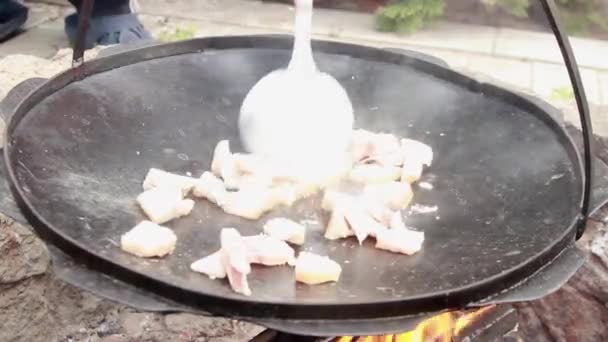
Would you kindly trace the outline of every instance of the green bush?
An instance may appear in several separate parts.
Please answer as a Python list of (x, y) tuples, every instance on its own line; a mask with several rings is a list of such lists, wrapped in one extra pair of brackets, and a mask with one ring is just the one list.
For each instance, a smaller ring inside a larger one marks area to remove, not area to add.
[(397, 32), (405, 34), (414, 32), (420, 29), (427, 24), (442, 16), (444, 12), (444, 0), (395, 0), (386, 6), (379, 9), (377, 13), (376, 22), (378, 30), (383, 31)]
[[(445, 5), (445, 0), (392, 0), (388, 5), (378, 10), (376, 20), (377, 29), (381, 31), (397, 32), (404, 34), (412, 33), (443, 16)], [(572, 34), (585, 34), (594, 29), (608, 32), (608, 5), (605, 0), (555, 0), (560, 8), (560, 15), (567, 31)], [(489, 11), (500, 9), (516, 17), (523, 18), (528, 17), (531, 6), (535, 0), (479, 0)]]

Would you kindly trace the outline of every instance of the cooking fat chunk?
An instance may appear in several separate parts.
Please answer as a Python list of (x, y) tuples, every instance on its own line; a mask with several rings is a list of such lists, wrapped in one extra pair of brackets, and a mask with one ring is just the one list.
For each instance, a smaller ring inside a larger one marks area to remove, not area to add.
[(221, 232), (220, 237), (221, 243), (220, 258), (223, 266), (226, 271), (227, 276), (232, 289), (236, 292), (250, 297), (251, 293), (247, 277), (251, 270), (250, 264), (247, 252), (247, 248), (241, 236), (237, 230), (233, 228), (224, 228)]
[(407, 229), (387, 229), (378, 232), (376, 236), (376, 248), (390, 251), (395, 253), (399, 253), (409, 255), (413, 255), (421, 250), (424, 239), (424, 232), (418, 232)]
[(155, 168), (151, 168), (148, 173), (143, 183), (143, 190), (149, 190), (160, 187), (165, 188), (174, 188), (179, 189), (185, 197), (197, 183), (197, 179), (191, 177), (183, 176), (171, 173)]
[(172, 253), (176, 247), (177, 238), (173, 231), (168, 228), (160, 226), (150, 221), (143, 221), (121, 237), (121, 249), (126, 252), (144, 258), (159, 257), (163, 257)]
[(386, 206), (393, 210), (402, 210), (407, 208), (413, 199), (413, 192), (409, 183), (399, 182), (394, 181), (392, 182), (377, 184), (370, 184), (365, 187), (364, 194), (369, 200), (384, 206)]
[(304, 244), (306, 236), (306, 227), (294, 221), (284, 218), (275, 218), (268, 221), (264, 226), (264, 233), (270, 236), (296, 245), (300, 245)]
[(342, 270), (340, 265), (326, 256), (322, 256), (307, 252), (301, 252), (296, 261), (295, 271), (296, 281), (310, 285), (316, 285), (331, 282), (336, 282), (339, 280)]
[(286, 242), (270, 236), (264, 235), (259, 235), (255, 236), (250, 236), (242, 238), (247, 249), (248, 261), (254, 264), (259, 264), (267, 266), (278, 266), (288, 264), (293, 265), (295, 261), (295, 252)]
[(170, 187), (163, 188), (155, 188), (146, 191), (137, 197), (137, 202), (148, 217), (153, 223), (161, 224), (190, 214), (194, 206), (194, 201), (187, 199), (183, 199), (183, 193), (178, 188)]
[(206, 198), (211, 202), (217, 205), (222, 206), (226, 199), (227, 193), (224, 184), (221, 179), (220, 179), (210, 172), (204, 172), (195, 186), (193, 190), (193, 195), (200, 198)]
[(222, 279), (226, 277), (226, 271), (222, 263), (221, 256), (221, 252), (218, 251), (191, 264), (191, 270), (195, 272), (201, 273), (207, 275), (211, 279)]

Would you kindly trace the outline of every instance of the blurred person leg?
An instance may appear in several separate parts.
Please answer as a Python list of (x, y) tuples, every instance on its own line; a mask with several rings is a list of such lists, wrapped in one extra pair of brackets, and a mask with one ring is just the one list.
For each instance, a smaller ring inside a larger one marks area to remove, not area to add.
[(27, 20), (28, 14), (28, 8), (14, 0), (0, 0), (0, 42), (1, 42), (13, 36)]
[[(150, 34), (146, 31), (134, 12), (134, 8), (132, 1), (126, 0), (96, 0), (93, 9), (88, 32), (85, 41), (85, 46), (87, 50), (97, 45), (108, 45), (129, 43), (144, 40), (152, 40)], [(82, 0), (67, 0), (77, 9), (76, 13), (70, 15), (65, 18), (65, 30), (71, 44), (73, 45), (76, 39), (76, 34), (78, 23), (78, 13), (84, 1)]]

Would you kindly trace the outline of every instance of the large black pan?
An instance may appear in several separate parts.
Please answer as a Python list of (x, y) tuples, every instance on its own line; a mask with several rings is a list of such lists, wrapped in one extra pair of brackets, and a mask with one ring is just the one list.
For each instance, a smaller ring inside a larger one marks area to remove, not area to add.
[(108, 272), (182, 302), (219, 314), (243, 317), (306, 319), (357, 319), (390, 317), (463, 306), (504, 290), (533, 274), (574, 240), (582, 198), (581, 163), (572, 141), (551, 116), (526, 98), (468, 78), (443, 67), (391, 52), (351, 45), (322, 42), (314, 44), (320, 68), (336, 76), (347, 89), (354, 103), (358, 127), (412, 137), (432, 145), (437, 159), (424, 178), (434, 184), (434, 191), (416, 190), (416, 203), (439, 206), (438, 213), (406, 217), (407, 223), (427, 233), (423, 252), (409, 258), (376, 250), (367, 243), (359, 249), (354, 241), (328, 242), (321, 237), (323, 218), (314, 199), (274, 214), (315, 221), (304, 249), (332, 256), (344, 266), (343, 276), (338, 284), (312, 287), (294, 284), (291, 268), (256, 268), (251, 276), (252, 298), (234, 294), (224, 281), (213, 281), (189, 271), (189, 263), (218, 249), (218, 232), (222, 227), (235, 226), (244, 234), (258, 234), (262, 222), (250, 222), (227, 216), (210, 204), (199, 201), (192, 216), (171, 223), (179, 238), (176, 252), (169, 258), (151, 263), (122, 253), (116, 244), (121, 235), (144, 217), (133, 201), (141, 189), (141, 180), (150, 167), (197, 175), (209, 168), (212, 147), (219, 139), (230, 139), (238, 149), (237, 114), (244, 95), (261, 76), (287, 62), (290, 39), (265, 37), (233, 37), (204, 39), (143, 49), (96, 60), (77, 69), (87, 77), (73, 82), (73, 69), (41, 87), (20, 105), (10, 123), (5, 151), (10, 176), (20, 200), (41, 224), (41, 231), (72, 254), (88, 260)]

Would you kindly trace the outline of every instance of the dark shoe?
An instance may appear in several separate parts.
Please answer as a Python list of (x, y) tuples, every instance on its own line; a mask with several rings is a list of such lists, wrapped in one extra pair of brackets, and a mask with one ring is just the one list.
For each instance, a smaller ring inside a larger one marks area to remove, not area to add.
[[(152, 40), (151, 36), (145, 29), (134, 13), (113, 15), (106, 16), (91, 17), (89, 27), (85, 41), (85, 48), (90, 49), (98, 45), (104, 45), (125, 44), (139, 41)], [(74, 46), (78, 24), (78, 15), (75, 13), (65, 17), (65, 30), (71, 45)]]
[(18, 31), (21, 26), (26, 22), (28, 15), (28, 8), (17, 2), (11, 0), (7, 1), (0, 1), (0, 42), (4, 41)]

